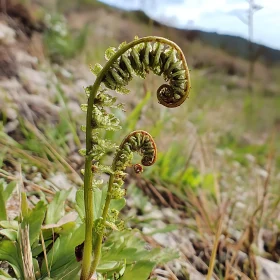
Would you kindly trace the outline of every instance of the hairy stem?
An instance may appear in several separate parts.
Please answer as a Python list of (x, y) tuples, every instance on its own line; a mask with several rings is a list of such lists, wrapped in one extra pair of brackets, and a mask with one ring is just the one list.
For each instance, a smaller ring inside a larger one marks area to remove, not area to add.
[[(85, 223), (86, 227), (85, 240), (81, 277), (81, 280), (89, 280), (91, 276), (95, 271), (100, 259), (101, 249), (103, 234), (99, 235), (98, 234), (96, 246), (94, 249), (95, 253), (93, 261), (91, 265), (92, 253), (92, 234), (94, 217), (93, 210), (93, 196), (92, 185), (93, 175), (91, 169), (92, 159), (90, 155), (92, 147), (92, 122), (93, 118), (92, 113), (95, 98), (101, 83), (109, 69), (117, 59), (129, 49), (143, 42), (159, 42), (171, 46), (177, 50), (183, 63), (185, 69), (188, 69), (186, 61), (180, 48), (173, 42), (165, 38), (153, 36), (145, 37), (133, 41), (125, 45), (115, 53), (100, 72), (97, 77), (89, 95), (87, 112), (86, 125), (86, 156), (84, 180), (84, 190), (85, 212)], [(102, 217), (105, 219), (109, 208), (110, 200), (109, 193), (113, 180), (113, 176), (111, 175), (109, 183), (108, 192)], [(188, 84), (187, 92), (191, 86)], [(186, 70), (187, 77), (189, 77), (188, 71)], [(187, 94), (186, 95), (182, 102), (187, 98)]]

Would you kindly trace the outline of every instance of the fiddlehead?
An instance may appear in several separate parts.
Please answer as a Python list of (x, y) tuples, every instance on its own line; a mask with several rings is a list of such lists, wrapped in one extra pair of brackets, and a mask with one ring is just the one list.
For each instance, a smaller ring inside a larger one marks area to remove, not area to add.
[[(118, 199), (126, 193), (121, 188), (125, 174), (123, 171), (131, 162), (133, 152), (138, 152), (143, 156), (140, 164), (133, 165), (136, 173), (141, 173), (143, 169), (142, 165), (148, 166), (153, 164), (156, 158), (156, 146), (151, 136), (146, 132), (140, 130), (133, 132), (126, 137), (120, 146), (113, 161), (112, 167), (107, 168), (102, 167), (110, 176), (108, 187), (108, 191), (103, 210), (102, 217), (94, 217), (93, 210), (93, 173), (101, 167), (97, 162), (112, 149), (112, 143), (104, 139), (100, 140), (98, 132), (102, 129), (109, 130), (115, 130), (120, 129), (119, 120), (112, 114), (107, 113), (104, 107), (122, 108), (122, 105), (115, 105), (116, 99), (107, 94), (105, 89), (99, 89), (102, 83), (107, 88), (128, 94), (126, 87), (134, 75), (145, 78), (147, 73), (151, 71), (157, 75), (163, 75), (165, 81), (169, 83), (160, 86), (157, 92), (157, 97), (160, 104), (171, 108), (179, 106), (185, 101), (188, 96), (190, 88), (190, 81), (188, 67), (184, 56), (180, 48), (173, 42), (164, 38), (151, 36), (135, 40), (127, 44), (125, 43), (121, 44), (118, 49), (110, 48), (106, 51), (105, 57), (108, 60), (104, 67), (98, 64), (92, 69), (93, 73), (97, 76), (94, 84), (86, 88), (88, 99), (87, 104), (82, 105), (82, 109), (87, 112), (86, 126), (82, 127), (86, 134), (86, 148), (80, 152), (86, 157), (84, 175), (84, 193), (85, 215), (86, 233), (81, 276), (82, 280), (89, 279), (96, 269), (100, 258), (102, 240), (104, 228), (111, 221), (108, 221), (108, 214), (111, 198)], [(92, 254), (94, 232), (95, 232), (94, 253), (92, 257)], [(91, 168), (93, 159), (97, 163), (95, 168)], [(95, 223), (97, 230), (92, 230)]]
[[(116, 171), (124, 171), (131, 162), (133, 152), (138, 152), (142, 157), (141, 163), (145, 166), (149, 166), (153, 164), (156, 160), (157, 152), (156, 145), (151, 135), (145, 131), (141, 130), (136, 131), (132, 132), (128, 135), (125, 138), (121, 144), (113, 162), (113, 168)], [(137, 165), (137, 169), (141, 169), (138, 163)]]
[[(133, 153), (136, 152), (142, 156), (142, 160), (141, 161), (142, 165), (138, 163), (134, 165), (134, 170), (137, 174), (143, 172), (143, 166), (151, 166), (155, 162), (157, 154), (157, 150), (156, 145), (151, 135), (145, 131), (141, 130), (137, 130), (132, 132), (124, 138), (114, 158), (112, 166), (113, 173), (114, 174), (110, 175), (114, 177), (113, 183), (113, 187), (121, 193), (121, 188), (124, 182), (123, 180), (125, 176), (124, 172), (127, 166), (131, 165), (131, 162), (133, 158)], [(112, 197), (116, 197), (113, 194)]]
[[(174, 43), (164, 38), (154, 37), (147, 37), (134, 41), (135, 43), (128, 49), (118, 57), (114, 61), (102, 78), (102, 81), (106, 87), (113, 90), (117, 90), (121, 92), (129, 92), (125, 87), (133, 77), (134, 74), (144, 79), (150, 70), (157, 75), (163, 75), (165, 81), (170, 83), (161, 85), (157, 91), (157, 97), (160, 104), (172, 108), (181, 105), (188, 96), (190, 86), (189, 71), (183, 54), (180, 48)], [(108, 60), (114, 58), (115, 55), (127, 45), (121, 44), (118, 50), (114, 48), (109, 48), (106, 52), (106, 57)], [(98, 63), (93, 69), (94, 73), (99, 74), (103, 68)]]

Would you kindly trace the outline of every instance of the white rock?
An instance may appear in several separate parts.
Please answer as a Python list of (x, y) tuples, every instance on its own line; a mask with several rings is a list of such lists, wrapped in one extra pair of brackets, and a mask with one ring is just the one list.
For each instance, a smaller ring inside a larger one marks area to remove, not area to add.
[(7, 44), (5, 45), (10, 45), (14, 43), (15, 43), (15, 35), (16, 35), (14, 30), (2, 22), (0, 22), (0, 43)]
[(256, 173), (262, 177), (265, 178), (267, 178), (268, 174), (269, 173), (265, 170), (260, 168), (256, 170)]
[(172, 248), (177, 248), (178, 246), (177, 242), (171, 237), (173, 236), (163, 233), (157, 233), (153, 235), (154, 240), (161, 245), (165, 247)]
[(38, 58), (30, 55), (26, 52), (21, 50), (17, 50), (15, 53), (15, 57), (17, 62), (21, 65), (25, 65), (27, 66), (34, 65), (38, 64)]
[(246, 154), (246, 156), (247, 160), (253, 163), (255, 162), (255, 157), (254, 156), (250, 154)]
[(280, 265), (276, 263), (269, 260), (265, 259), (261, 257), (257, 257), (257, 261), (261, 268), (260, 271), (260, 275), (259, 280), (279, 280), (280, 278)]
[(69, 200), (74, 201), (75, 201), (76, 189), (73, 185), (74, 184), (70, 182), (67, 177), (64, 173), (57, 173), (53, 175), (48, 179), (48, 180), (58, 188), (61, 190), (63, 190), (63, 189), (67, 190), (71, 189), (71, 191), (68, 197)]

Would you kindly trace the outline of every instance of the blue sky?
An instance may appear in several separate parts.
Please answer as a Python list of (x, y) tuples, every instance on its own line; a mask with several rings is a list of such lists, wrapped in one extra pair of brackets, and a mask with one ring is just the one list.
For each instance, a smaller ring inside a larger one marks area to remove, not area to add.
[[(131, 9), (140, 9), (146, 6), (146, 13), (153, 18), (173, 26), (181, 28), (200, 29), (206, 31), (215, 31), (221, 34), (237, 35), (246, 38), (248, 37), (248, 27), (239, 19), (237, 15), (241, 16), (245, 16), (248, 8), (248, 2), (245, 0), (101, 0), (105, 3), (130, 10)], [(276, 49), (280, 49), (280, 0), (255, 0), (256, 4), (263, 6), (263, 8), (254, 14), (254, 41)]]

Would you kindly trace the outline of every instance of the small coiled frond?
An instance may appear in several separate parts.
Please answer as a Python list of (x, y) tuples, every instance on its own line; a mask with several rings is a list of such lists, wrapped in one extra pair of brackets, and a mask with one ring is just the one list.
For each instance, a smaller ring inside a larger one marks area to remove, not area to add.
[(147, 73), (151, 71), (157, 75), (163, 75), (165, 81), (170, 83), (161, 85), (157, 91), (157, 96), (159, 103), (167, 107), (173, 108), (182, 104), (188, 96), (190, 88), (189, 70), (182, 50), (173, 42), (161, 37), (143, 37), (145, 38), (138, 39), (128, 44), (122, 43), (118, 49), (110, 48), (105, 52), (105, 57), (108, 61), (104, 68), (99, 64), (96, 64), (92, 71), (95, 75), (100, 76), (101, 81), (107, 88), (125, 93), (130, 92), (125, 88), (134, 75), (145, 78)]
[[(145, 131), (141, 130), (136, 130), (138, 131), (134, 131), (127, 135), (121, 144), (113, 162), (113, 169), (117, 171), (124, 171), (126, 167), (130, 165), (133, 155), (134, 151), (138, 153), (142, 156), (141, 162), (143, 166), (149, 166), (153, 164), (156, 160), (157, 152), (156, 145), (151, 135)], [(137, 164), (137, 170), (141, 170), (140, 164)]]
[(133, 153), (136, 152), (142, 156), (141, 165), (140, 163), (134, 164), (134, 171), (138, 174), (143, 172), (143, 166), (150, 166), (156, 161), (157, 151), (155, 143), (151, 135), (145, 131), (141, 130), (137, 130), (130, 133), (125, 138), (122, 142), (113, 160), (112, 169), (114, 173), (112, 179), (112, 186), (110, 189), (110, 195), (109, 193), (111, 199), (121, 199), (125, 194), (125, 190), (121, 188), (124, 183), (124, 179), (126, 175), (124, 172), (127, 166), (131, 165), (131, 162), (133, 158)]

